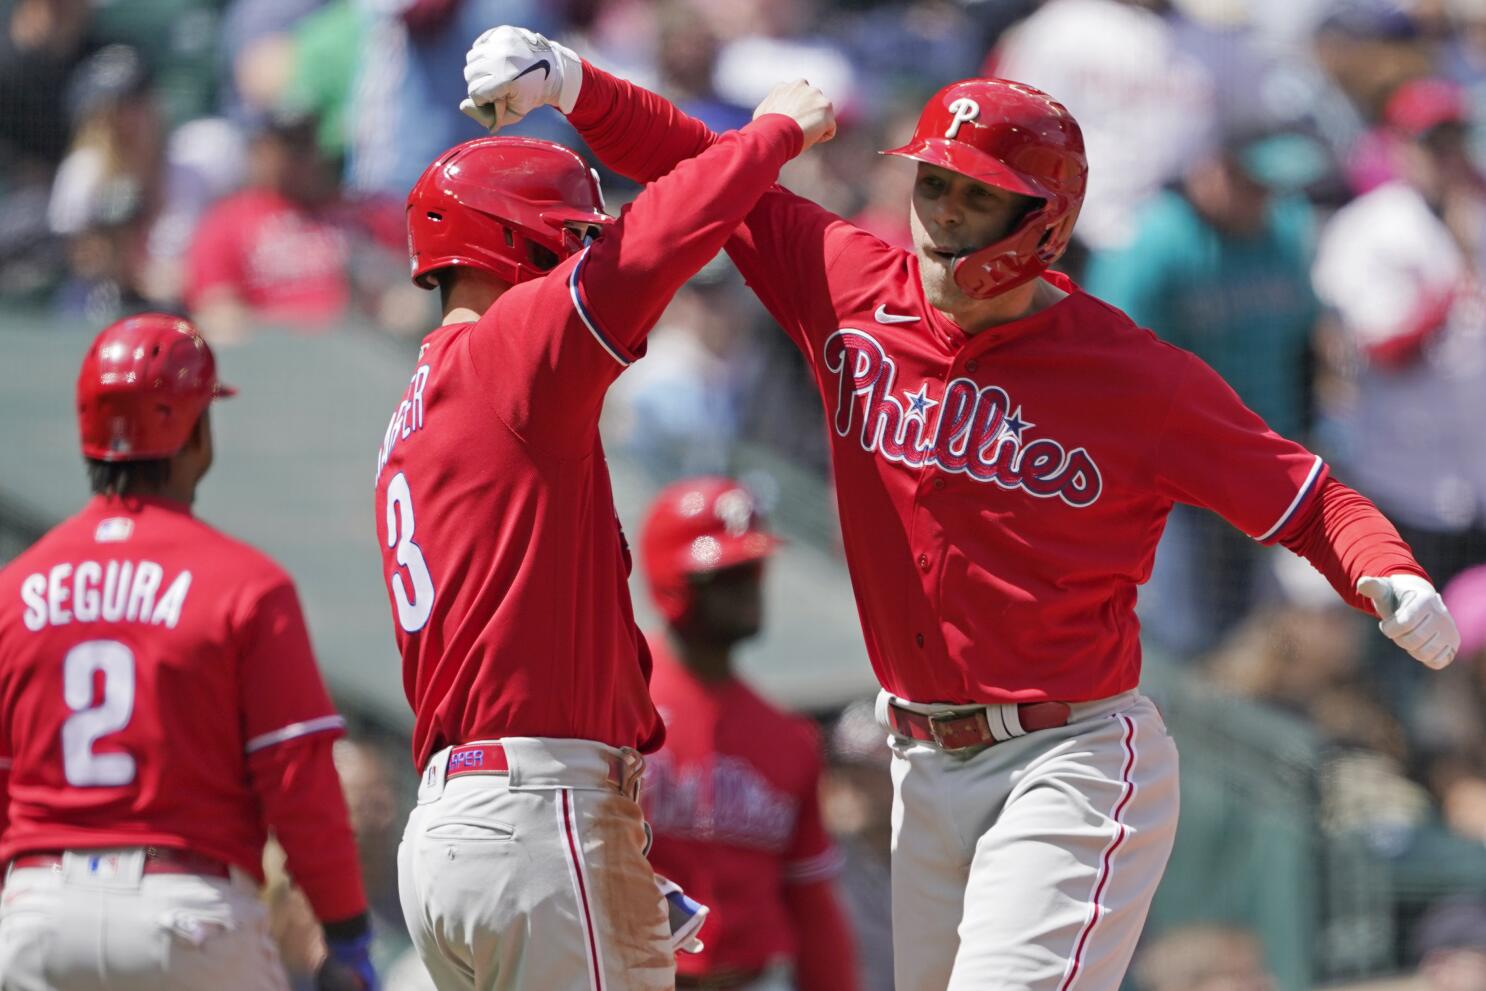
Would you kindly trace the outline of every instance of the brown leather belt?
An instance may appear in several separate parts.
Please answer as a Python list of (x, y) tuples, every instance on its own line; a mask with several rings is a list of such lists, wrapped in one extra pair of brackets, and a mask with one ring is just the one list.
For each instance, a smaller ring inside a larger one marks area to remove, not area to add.
[[(1008, 730), (1000, 739), (992, 730), (987, 706), (965, 712), (921, 713), (890, 702), (888, 706), (888, 719), (893, 730), (903, 736), (922, 741), (934, 743), (946, 751), (957, 751), (993, 745), (1003, 739), (1019, 735)], [(1030, 702), (1017, 704), (1017, 714), (1023, 733), (1064, 726), (1071, 720), (1071, 706), (1063, 702)]]
[[(151, 846), (145, 848), (145, 857), (142, 872), (146, 874), (193, 874), (228, 879), (232, 876), (228, 865), (212, 857), (181, 849)], [(63, 863), (63, 851), (36, 851), (19, 855), (10, 862), (10, 869), (47, 868), (60, 870)], [(73, 852), (80, 855), (87, 855), (89, 851), (78, 850)], [(106, 851), (97, 851), (101, 855)]]

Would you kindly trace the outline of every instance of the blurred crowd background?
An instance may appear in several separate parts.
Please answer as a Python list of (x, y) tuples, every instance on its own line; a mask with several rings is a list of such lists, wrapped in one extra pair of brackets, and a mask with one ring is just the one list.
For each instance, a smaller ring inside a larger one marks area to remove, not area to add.
[[(402, 198), (424, 166), (446, 147), (479, 133), (459, 112), (464, 49), (486, 27), (515, 22), (562, 40), (595, 63), (663, 93), (719, 130), (741, 125), (774, 82), (802, 75), (831, 95), (842, 119), (838, 139), (788, 166), (784, 183), (893, 243), (907, 245), (911, 167), (874, 153), (902, 142), (927, 95), (956, 78), (995, 74), (1037, 85), (1065, 103), (1085, 129), (1092, 175), (1074, 249), (1059, 267), (1162, 337), (1203, 356), (1278, 431), (1306, 442), (1397, 522), (1462, 626), (1463, 653), (1450, 671), (1429, 677), (1349, 610), (1303, 560), (1260, 546), (1205, 512), (1174, 512), (1141, 604), (1152, 694), (1162, 703), (1184, 756), (1182, 834), (1130, 986), (1155, 991), (1351, 986), (1486, 991), (1486, 178), (1486, 0), (106, 0), (0, 0), (0, 339), (73, 367), (85, 333), (141, 308), (187, 312), (219, 347), (224, 374), (303, 363), (343, 409), (381, 361), (400, 383), (417, 340), (437, 322), (434, 299), (408, 282)], [(820, 552), (841, 595), (822, 412), (800, 360), (723, 258), (676, 295), (642, 360), (613, 388), (604, 417), (610, 456), (643, 493), (684, 474), (744, 476), (794, 543)], [(870, 988), (887, 988), (887, 751), (862, 702), (865, 668), (833, 690), (772, 694), (819, 719), (829, 762), (824, 808), (848, 855), (840, 890), (851, 908)], [(395, 848), (410, 795), (404, 720), (372, 706), (337, 755), (358, 833), (390, 989), (420, 987), (395, 900)], [(62, 426), (27, 427), (30, 403), (8, 403), (0, 495), (0, 559), (73, 508), (38, 495), (37, 450), (67, 445), (65, 377), (38, 388), (61, 395)], [(269, 458), (278, 488), (307, 488), (312, 457), (279, 457), (316, 425), (262, 427), (247, 451), (223, 447), (218, 460)], [(315, 957), (308, 911), (285, 879), (270, 888), (290, 969)], [(368, 463), (384, 420), (358, 424), (366, 473), (344, 513), (355, 540), (370, 544)], [(316, 577), (301, 575), (321, 652), (332, 651), (358, 616), (316, 614)], [(330, 679), (352, 714), (373, 689), (341, 660)], [(582, 146), (556, 114), (540, 113), (515, 130)], [(382, 599), (372, 599), (381, 673), (392, 650)], [(7, 394), (20, 396), (34, 372), (2, 358)], [(814, 660), (771, 648), (754, 662), (760, 671)], [(637, 191), (606, 175), (611, 213)], [(362, 401), (390, 410), (400, 386)]]

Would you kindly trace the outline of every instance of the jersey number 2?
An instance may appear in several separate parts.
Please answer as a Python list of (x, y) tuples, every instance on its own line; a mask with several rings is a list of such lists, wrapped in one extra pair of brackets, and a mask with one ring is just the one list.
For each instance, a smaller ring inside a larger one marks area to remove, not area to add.
[[(125, 729), (132, 715), (135, 692), (135, 665), (133, 652), (125, 644), (109, 640), (94, 640), (77, 644), (66, 654), (63, 664), (64, 701), (73, 712), (62, 725), (61, 734), (65, 777), (70, 785), (78, 787), (115, 787), (129, 784), (135, 777), (136, 768), (133, 756), (121, 752), (94, 754), (92, 747), (99, 737)], [(94, 680), (97, 672), (102, 672), (103, 694), (102, 701), (94, 705)]]
[(401, 571), (394, 571), (389, 579), (399, 623), (404, 631), (412, 634), (422, 629), (431, 614), (435, 593), (432, 578), (421, 549), (413, 540), (415, 522), (411, 494), (405, 473), (399, 472), (389, 480), (386, 493), (386, 547), (395, 550), (396, 563), (406, 571), (412, 587), (411, 598)]

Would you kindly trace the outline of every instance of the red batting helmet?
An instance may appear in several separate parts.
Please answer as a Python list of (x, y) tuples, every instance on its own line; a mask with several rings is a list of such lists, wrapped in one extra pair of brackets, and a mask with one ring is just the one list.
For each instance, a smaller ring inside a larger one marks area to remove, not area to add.
[(942, 88), (925, 106), (909, 144), (886, 152), (955, 171), (988, 185), (1041, 200), (1008, 235), (991, 245), (955, 259), (955, 282), (969, 295), (983, 299), (1010, 290), (1038, 276), (1064, 252), (1070, 240), (1086, 189), (1087, 163), (1080, 127), (1066, 109), (1046, 94), (1030, 86), (999, 78), (964, 80)]
[(768, 558), (780, 540), (763, 529), (750, 492), (734, 480), (718, 477), (702, 477), (678, 481), (663, 489), (654, 502), (641, 532), (641, 560), (657, 608), (670, 622), (678, 622), (689, 609), (693, 597), (688, 577)]
[(82, 452), (86, 458), (114, 462), (169, 458), (182, 448), (203, 411), (214, 398), (232, 396), (237, 391), (218, 381), (213, 354), (194, 326), (184, 318), (158, 313), (149, 313), (125, 318), (108, 326), (95, 338), (82, 363), (77, 382), (77, 406)]
[(487, 137), (468, 141), (447, 151), (425, 170), (408, 196), (407, 217), (412, 280), (421, 287), (435, 288), (429, 273), (449, 266), (469, 266), (484, 270), (513, 285), (543, 275), (559, 261), (582, 249), (584, 228), (613, 223), (605, 213), (597, 176), (574, 151), (551, 142), (523, 137)]

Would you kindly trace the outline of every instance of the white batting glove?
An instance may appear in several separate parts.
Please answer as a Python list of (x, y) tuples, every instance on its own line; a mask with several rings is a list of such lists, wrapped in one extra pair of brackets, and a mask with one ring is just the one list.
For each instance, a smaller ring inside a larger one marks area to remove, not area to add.
[(567, 115), (575, 107), (582, 81), (582, 63), (575, 52), (536, 33), (519, 27), (504, 25), (485, 31), (468, 50), (464, 73), (467, 84), (467, 97), (460, 105), (460, 110), (494, 134), (503, 126), (520, 121), (536, 107), (554, 106)]
[(1441, 597), (1428, 581), (1415, 575), (1399, 574), (1387, 577), (1362, 577), (1356, 586), (1359, 593), (1371, 599), (1381, 619), (1379, 629), (1414, 658), (1432, 669), (1442, 669), (1454, 659), (1461, 642), (1459, 632)]

